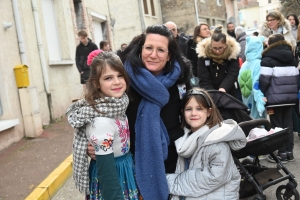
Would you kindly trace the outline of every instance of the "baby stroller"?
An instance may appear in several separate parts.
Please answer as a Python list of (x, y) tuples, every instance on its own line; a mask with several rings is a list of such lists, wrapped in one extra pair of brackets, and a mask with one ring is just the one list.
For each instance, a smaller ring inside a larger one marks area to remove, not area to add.
[[(233, 158), (241, 174), (240, 192), (240, 198), (244, 198), (253, 197), (254, 200), (265, 200), (266, 198), (263, 191), (271, 186), (286, 180), (290, 181), (285, 185), (280, 185), (276, 191), (276, 197), (278, 200), (285, 199), (292, 199), (299, 200), (299, 193), (296, 189), (297, 185), (294, 175), (289, 172), (289, 171), (274, 154), (273, 152), (286, 143), (288, 139), (287, 128), (267, 136), (248, 142), (246, 146), (238, 151), (232, 151)], [(271, 129), (270, 123), (268, 120), (264, 119), (253, 120), (249, 115), (249, 110), (244, 104), (227, 93), (212, 90), (207, 92), (209, 93), (224, 119), (235, 119), (247, 136), (253, 128), (263, 126), (267, 130)], [(261, 165), (257, 156), (270, 154), (277, 163), (277, 168), (269, 168)], [(247, 159), (246, 156), (254, 156), (254, 160)], [(243, 158), (246, 158), (242, 162), (238, 160)], [(284, 173), (280, 173), (281, 170)]]

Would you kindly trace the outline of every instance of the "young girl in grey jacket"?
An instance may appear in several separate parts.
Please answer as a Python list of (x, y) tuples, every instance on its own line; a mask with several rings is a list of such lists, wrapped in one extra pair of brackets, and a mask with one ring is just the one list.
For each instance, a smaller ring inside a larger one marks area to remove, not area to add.
[(167, 174), (168, 185), (172, 200), (202, 200), (206, 199), (213, 200), (218, 200), (222, 199), (227, 200), (239, 199), (239, 195), (240, 175), (237, 169), (231, 154), (231, 149), (236, 150), (243, 148), (246, 144), (246, 138), (244, 133), (234, 120), (227, 120), (223, 121), (219, 112), (207, 92), (199, 88), (195, 88), (187, 92), (183, 100), (183, 111), (182, 109), (183, 119), (184, 135), (175, 141), (178, 157), (176, 170), (174, 174)]

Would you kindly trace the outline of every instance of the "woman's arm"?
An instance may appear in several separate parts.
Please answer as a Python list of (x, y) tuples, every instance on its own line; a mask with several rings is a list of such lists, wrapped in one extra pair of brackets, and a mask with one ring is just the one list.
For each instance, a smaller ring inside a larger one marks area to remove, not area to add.
[(238, 59), (231, 59), (229, 65), (227, 69), (227, 74), (222, 82), (219, 87), (220, 88), (224, 88), (227, 93), (229, 91), (233, 88), (231, 87), (235, 87), (234, 84), (238, 79), (239, 69), (240, 71)]
[(211, 149), (209, 157), (209, 165), (202, 168), (190, 169), (179, 174), (168, 174), (167, 178), (170, 194), (181, 196), (198, 197), (208, 194), (219, 188), (223, 186), (227, 183), (232, 180), (232, 167), (236, 167), (232, 161), (232, 157), (231, 152), (229, 146), (225, 143), (220, 143), (216, 145), (211, 145)]

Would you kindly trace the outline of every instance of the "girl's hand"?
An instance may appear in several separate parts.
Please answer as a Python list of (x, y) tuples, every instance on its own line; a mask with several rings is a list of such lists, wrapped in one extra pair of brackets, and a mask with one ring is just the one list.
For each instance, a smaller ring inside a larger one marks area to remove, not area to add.
[(262, 98), (264, 102), (267, 102), (267, 99), (268, 98), (264, 97)]
[(95, 154), (95, 150), (91, 143), (89, 141), (88, 143), (87, 150), (87, 154), (91, 159), (96, 160)]
[(219, 91), (225, 92), (227, 91), (223, 88), (219, 88)]

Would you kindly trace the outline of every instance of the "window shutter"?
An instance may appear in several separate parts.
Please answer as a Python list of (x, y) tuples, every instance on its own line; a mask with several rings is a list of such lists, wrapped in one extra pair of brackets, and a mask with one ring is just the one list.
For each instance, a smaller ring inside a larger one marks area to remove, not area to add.
[(46, 34), (47, 43), (49, 55), (49, 60), (54, 61), (61, 60), (60, 52), (60, 48), (58, 35), (57, 30), (55, 19), (54, 10), (54, 0), (41, 0), (42, 6), (43, 15), (44, 23)]

